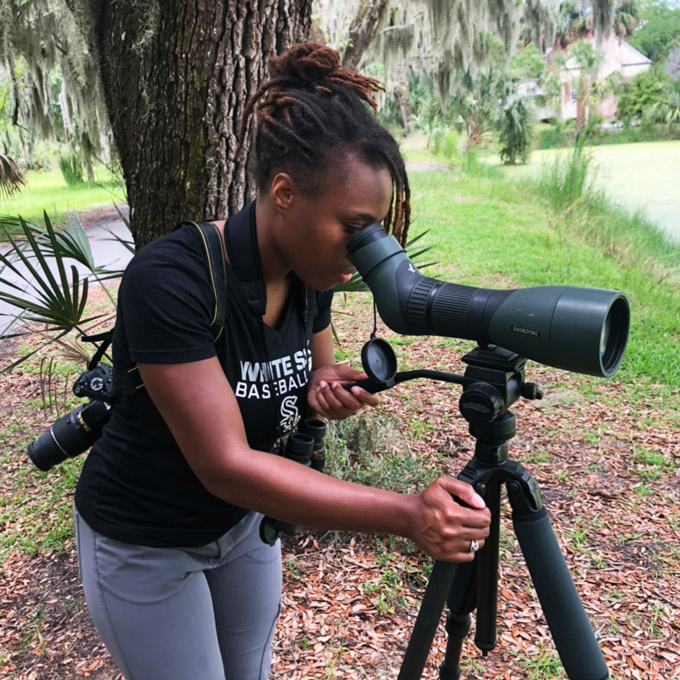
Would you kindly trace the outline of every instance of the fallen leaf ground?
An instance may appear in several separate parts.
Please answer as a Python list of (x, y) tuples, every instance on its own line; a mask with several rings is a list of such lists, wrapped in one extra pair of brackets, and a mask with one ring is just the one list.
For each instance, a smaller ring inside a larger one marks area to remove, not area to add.
[[(538, 484), (560, 546), (614, 679), (671, 680), (680, 678), (680, 449), (678, 391), (598, 380), (528, 364), (527, 379), (538, 382), (546, 392), (544, 400), (516, 402), (517, 433), (510, 443), (510, 458), (525, 464)], [(75, 473), (38, 474), (25, 455), (25, 446), (54, 420), (54, 415), (40, 409), (40, 377), (36, 369), (22, 368), (0, 378), (0, 410), (3, 428), (0, 600), (0, 677), (15, 680), (116, 679), (120, 677), (91, 624), (82, 597), (69, 519)], [(273, 680), (397, 678), (432, 562), (401, 539), (302, 531), (283, 540), (285, 576), (282, 611), (274, 646)], [(419, 468), (431, 476), (439, 472), (457, 474), (474, 453), (474, 442), (457, 408), (460, 387), (419, 380), (399, 386), (383, 395), (382, 404), (370, 417), (358, 418), (356, 430), (374, 458), (382, 453), (409, 464), (391, 473), (398, 488), (422, 485)], [(510, 508), (502, 501), (497, 627), (498, 647), (484, 659), (469, 637), (462, 652), (465, 679), (542, 680), (565, 677), (509, 521)], [(461, 353), (471, 347), (438, 338), (407, 340), (382, 329), (380, 335), (394, 344), (401, 369), (428, 368), (462, 373)], [(372, 309), (363, 295), (339, 302), (335, 322), (342, 352), (358, 366), (361, 347), (372, 328)], [(447, 641), (442, 619), (423, 677), (436, 678)], [(360, 452), (349, 452), (347, 467), (355, 475)], [(4, 345), (3, 365), (16, 348)], [(379, 423), (385, 431), (374, 436)]]

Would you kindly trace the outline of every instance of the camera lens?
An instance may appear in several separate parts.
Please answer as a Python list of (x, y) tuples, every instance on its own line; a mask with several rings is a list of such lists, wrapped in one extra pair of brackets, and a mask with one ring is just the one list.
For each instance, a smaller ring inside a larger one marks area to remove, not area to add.
[(87, 450), (99, 437), (103, 427), (110, 417), (110, 407), (108, 403), (99, 401), (90, 401), (65, 415), (57, 421), (35, 441), (30, 444), (27, 449), (28, 455), (34, 464), (42, 471), (47, 471), (67, 458), (76, 456)]

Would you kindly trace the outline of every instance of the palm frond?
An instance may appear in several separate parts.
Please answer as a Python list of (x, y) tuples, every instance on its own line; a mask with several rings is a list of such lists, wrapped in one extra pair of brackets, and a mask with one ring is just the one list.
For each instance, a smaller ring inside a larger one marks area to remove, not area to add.
[(10, 248), (8, 252), (0, 254), (0, 263), (3, 267), (1, 279), (0, 300), (20, 310), (25, 320), (47, 324), (56, 330), (70, 331), (82, 322), (90, 283), (86, 277), (81, 279), (75, 266), (68, 267), (65, 261), (73, 256), (66, 254), (46, 213), (45, 217), (45, 230), (38, 233), (35, 227), (19, 217), (19, 224), (24, 240), (20, 240), (6, 233)]
[(23, 170), (13, 158), (6, 154), (0, 153), (0, 198), (9, 198), (14, 194), (19, 192), (26, 184)]

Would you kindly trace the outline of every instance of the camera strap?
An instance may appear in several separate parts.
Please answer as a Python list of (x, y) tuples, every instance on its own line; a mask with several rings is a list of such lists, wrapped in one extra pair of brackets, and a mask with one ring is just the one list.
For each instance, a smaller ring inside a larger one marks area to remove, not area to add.
[[(258, 320), (263, 359), (268, 366), (271, 362), (267, 342), (267, 335), (263, 318), (266, 313), (267, 298), (260, 257), (257, 238), (256, 211), (256, 202), (253, 201), (242, 210), (228, 219), (224, 229), (225, 241), (231, 267), (240, 283), (241, 290), (250, 314)], [(292, 286), (298, 286), (302, 307), (302, 321), (307, 342), (311, 340), (313, 316), (310, 312), (310, 288), (296, 278)], [(278, 423), (278, 452), (282, 453), (284, 433)], [(274, 393), (273, 381), (270, 374), (269, 380), (270, 390)], [(293, 287), (294, 295), (298, 292)]]
[(227, 220), (224, 231), (227, 250), (230, 260), (230, 265), (239, 280), (241, 288), (249, 310), (252, 315), (258, 317), (264, 316), (266, 312), (266, 289), (263, 277), (257, 240), (257, 233), (255, 217), (255, 200), (241, 211)]
[[(241, 211), (227, 220), (224, 231), (227, 251), (229, 255), (230, 265), (239, 280), (241, 288), (249, 310), (252, 316), (262, 318), (266, 312), (266, 289), (263, 277), (257, 239), (257, 233), (255, 211), (256, 203), (253, 201)], [(309, 310), (309, 299), (310, 291), (309, 287), (301, 283), (305, 332), (309, 334), (312, 319)]]
[[(221, 235), (217, 227), (211, 223), (181, 222), (176, 229), (186, 225), (192, 225), (197, 231), (204, 250), (209, 273), (209, 278), (214, 294), (214, 309), (210, 327), (214, 342), (216, 342), (222, 333), (224, 324), (227, 292), (226, 283), (226, 267), (224, 255), (224, 243)], [(120, 394), (132, 394), (143, 387), (143, 382), (139, 373), (137, 365), (126, 371), (114, 371), (111, 399)], [(95, 356), (101, 356), (112, 340), (113, 330), (106, 333), (100, 334), (105, 342)]]
[(94, 370), (103, 357), (106, 351), (111, 344), (113, 337), (113, 328), (101, 333), (90, 335), (81, 335), (81, 341), (95, 343), (100, 342), (100, 345), (89, 362), (87, 368), (88, 371)]

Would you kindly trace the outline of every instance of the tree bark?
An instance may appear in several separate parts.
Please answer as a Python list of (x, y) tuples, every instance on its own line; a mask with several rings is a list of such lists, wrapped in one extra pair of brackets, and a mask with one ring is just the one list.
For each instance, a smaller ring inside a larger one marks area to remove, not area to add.
[(365, 51), (374, 35), (384, 10), (387, 4), (387, 0), (363, 0), (349, 30), (349, 40), (342, 57), (343, 66), (349, 69), (356, 70)]
[(575, 129), (576, 139), (578, 140), (581, 133), (586, 126), (587, 118), (586, 100), (587, 96), (587, 85), (581, 85), (578, 90), (576, 106), (577, 110), (575, 125)]
[(266, 58), (305, 38), (311, 22), (311, 0), (250, 0), (239, 2), (210, 2), (206, 0), (83, 0), (92, 45), (98, 60), (104, 96), (127, 187), (131, 229), (137, 248), (170, 230), (183, 219), (225, 218), (254, 196), (255, 187), (247, 169), (252, 133), (238, 156), (234, 158), (241, 116), (247, 101), (265, 77)]

